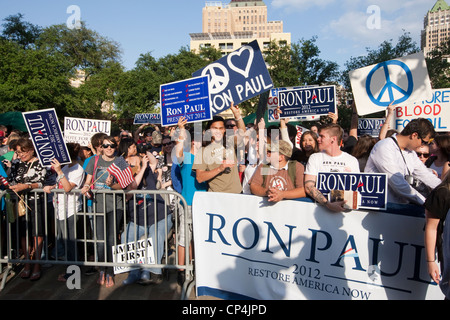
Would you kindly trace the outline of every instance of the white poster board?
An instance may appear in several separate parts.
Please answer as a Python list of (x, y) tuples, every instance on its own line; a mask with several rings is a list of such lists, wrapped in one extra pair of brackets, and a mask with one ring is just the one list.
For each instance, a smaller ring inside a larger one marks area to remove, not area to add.
[(428, 74), (426, 63), (423, 52), (415, 54), (354, 70), (349, 73), (353, 95), (355, 100), (357, 111), (360, 116), (374, 113), (385, 110), (390, 103), (401, 104), (413, 103), (419, 101), (431, 99), (432, 95), (431, 83)]

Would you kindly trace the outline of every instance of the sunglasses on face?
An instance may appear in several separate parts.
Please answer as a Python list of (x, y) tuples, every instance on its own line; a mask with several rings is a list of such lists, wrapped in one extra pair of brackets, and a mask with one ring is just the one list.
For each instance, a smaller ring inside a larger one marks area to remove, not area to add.
[(227, 130), (228, 129), (231, 129), (237, 126), (234, 124), (228, 124), (230, 125), (226, 125)]
[(416, 152), (417, 156), (419, 157), (423, 156), (424, 158), (428, 158), (430, 155), (430, 153), (426, 153)]
[(170, 143), (164, 143), (161, 145), (165, 146), (169, 146), (172, 145), (172, 142), (168, 142)]
[(427, 145), (427, 146), (431, 145), (434, 140), (433, 138), (429, 139), (428, 141), (424, 141), (424, 139), (420, 138), (422, 143), (422, 145)]
[(105, 149), (109, 148), (107, 147), (116, 148), (117, 145), (115, 144), (104, 144), (101, 146)]

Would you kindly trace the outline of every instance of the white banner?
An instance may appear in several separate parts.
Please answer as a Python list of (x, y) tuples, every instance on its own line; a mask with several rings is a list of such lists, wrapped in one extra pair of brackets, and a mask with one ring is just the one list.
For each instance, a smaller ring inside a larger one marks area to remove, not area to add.
[(343, 213), (332, 213), (312, 202), (284, 200), (276, 204), (271, 204), (264, 198), (249, 195), (216, 193), (195, 193), (193, 211), (197, 296), (207, 295), (227, 299), (241, 299), (246, 298), (268, 300), (295, 299), (345, 300), (444, 299), (438, 286), (432, 283), (427, 272), (423, 240), (424, 236), (424, 218), (420, 218), (381, 212), (354, 211)]

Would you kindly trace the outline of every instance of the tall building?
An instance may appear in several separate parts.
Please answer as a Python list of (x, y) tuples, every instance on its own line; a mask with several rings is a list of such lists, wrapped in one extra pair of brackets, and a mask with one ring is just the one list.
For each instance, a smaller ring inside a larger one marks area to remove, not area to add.
[(424, 29), (421, 35), (421, 48), (426, 56), (435, 48), (447, 40), (450, 35), (450, 7), (445, 0), (438, 0), (434, 5), (431, 10), (427, 13), (424, 19)]
[(268, 21), (267, 14), (267, 7), (263, 0), (232, 0), (228, 5), (218, 1), (211, 2), (207, 2), (203, 9), (202, 20), (202, 33), (191, 33), (190, 49), (196, 51), (203, 47), (209, 47), (213, 46), (221, 51), (225, 55), (256, 39), (262, 50), (272, 41), (276, 41), (280, 45), (290, 45), (291, 41), (291, 34), (283, 32), (283, 21)]

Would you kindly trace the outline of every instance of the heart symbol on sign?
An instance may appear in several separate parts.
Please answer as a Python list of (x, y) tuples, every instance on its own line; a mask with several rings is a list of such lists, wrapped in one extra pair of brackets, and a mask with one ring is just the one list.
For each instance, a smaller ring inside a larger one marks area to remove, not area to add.
[[(227, 61), (230, 68), (231, 69), (236, 72), (243, 75), (246, 78), (248, 78), (250, 69), (253, 61), (254, 55), (254, 51), (252, 47), (248, 46), (243, 46), (242, 48), (237, 51), (233, 52), (228, 55)], [(232, 62), (232, 58), (235, 56), (241, 56), (242, 53), (247, 50), (249, 51), (249, 57), (245, 70), (239, 68), (235, 66)]]

